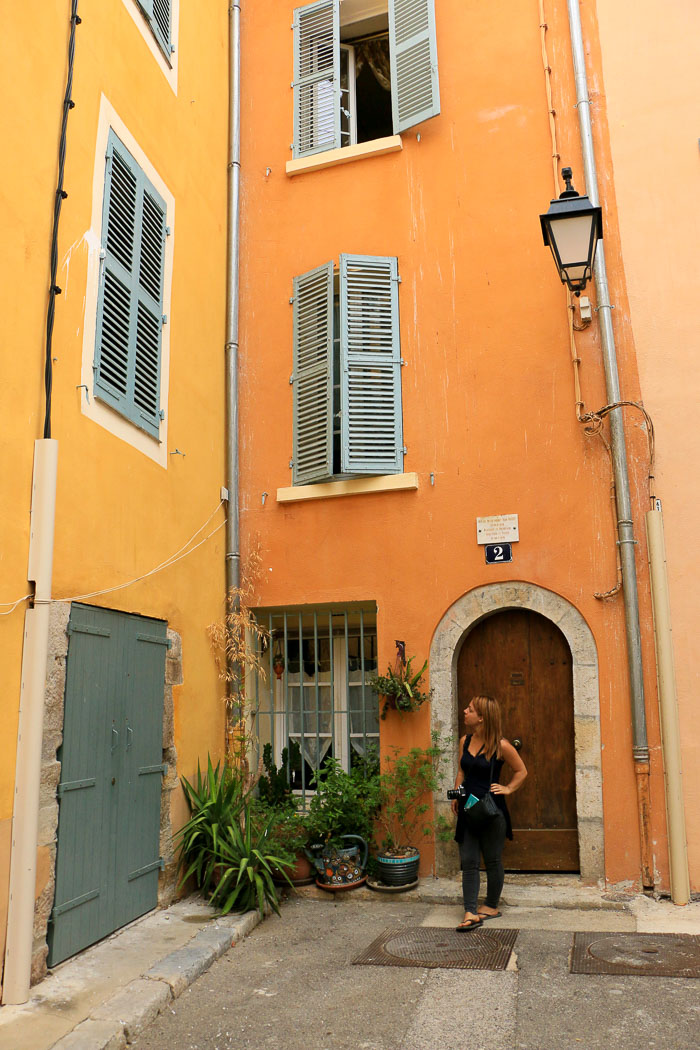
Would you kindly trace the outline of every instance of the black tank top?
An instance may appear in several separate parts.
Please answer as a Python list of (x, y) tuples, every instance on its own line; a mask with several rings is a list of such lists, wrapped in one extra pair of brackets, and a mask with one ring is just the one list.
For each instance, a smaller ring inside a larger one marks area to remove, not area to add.
[[(463, 784), (468, 794), (473, 794), (478, 798), (483, 798), (490, 788), (490, 783), (498, 783), (504, 763), (503, 758), (493, 757), (493, 776), (491, 776), (492, 761), (486, 757), (481, 749), (475, 757), (469, 751), (469, 745), (472, 738), (469, 734), (465, 739), (464, 747), (460, 760), (460, 766), (464, 774)], [(505, 817), (506, 823), (506, 834), (509, 839), (513, 838), (510, 815), (503, 795), (493, 795), (494, 801)], [(460, 799), (455, 840), (461, 843), (464, 833), (464, 802)]]

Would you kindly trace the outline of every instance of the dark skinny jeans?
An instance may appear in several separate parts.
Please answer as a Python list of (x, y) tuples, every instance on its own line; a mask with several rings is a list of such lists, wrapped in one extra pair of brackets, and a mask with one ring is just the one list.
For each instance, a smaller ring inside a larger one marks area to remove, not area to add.
[(485, 903), (490, 908), (497, 909), (504, 882), (504, 871), (502, 857), (506, 834), (506, 820), (501, 812), (487, 823), (477, 837), (465, 828), (463, 841), (459, 844), (462, 875), (463, 896), (465, 910), (476, 914), (480, 880), (480, 852), (483, 856), (487, 877), (487, 891)]

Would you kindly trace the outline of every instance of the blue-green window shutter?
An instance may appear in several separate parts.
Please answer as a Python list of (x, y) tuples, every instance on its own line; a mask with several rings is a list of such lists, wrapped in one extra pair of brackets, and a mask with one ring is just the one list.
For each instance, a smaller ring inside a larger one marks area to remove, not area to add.
[(168, 58), (173, 50), (171, 30), (172, 10), (172, 0), (137, 0), (161, 48)]
[(293, 157), (297, 158), (340, 147), (340, 51), (339, 0), (317, 0), (317, 2), (295, 9), (293, 22), (294, 36), (294, 73), (293, 92), (294, 126)]
[(333, 263), (329, 262), (294, 279), (293, 320), (293, 485), (300, 485), (328, 479), (332, 473), (332, 396), (333, 316)]
[(389, 0), (389, 32), (393, 129), (396, 134), (440, 113), (440, 106), (434, 0)]
[(158, 437), (160, 422), (160, 381), (166, 215), (165, 203), (134, 159), (112, 130), (108, 142), (102, 228), (103, 266), (98, 297), (94, 394), (154, 437)]
[(399, 330), (398, 263), (396, 258), (350, 255), (340, 255), (340, 351), (341, 373), (341, 471), (347, 474), (379, 474), (400, 473), (403, 469), (403, 443), (401, 397), (401, 360)]

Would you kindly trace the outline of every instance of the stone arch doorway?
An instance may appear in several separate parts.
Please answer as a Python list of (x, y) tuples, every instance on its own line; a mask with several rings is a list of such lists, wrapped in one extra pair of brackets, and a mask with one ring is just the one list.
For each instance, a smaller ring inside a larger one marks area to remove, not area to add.
[[(485, 618), (497, 612), (512, 609), (531, 610), (555, 624), (566, 640), (571, 656), (573, 700), (575, 787), (578, 847), (581, 878), (589, 882), (604, 879), (604, 846), (602, 800), (602, 782), (597, 652), (593, 635), (581, 614), (570, 602), (553, 592), (527, 582), (515, 581), (481, 586), (466, 593), (446, 611), (435, 630), (430, 651), (430, 682), (434, 691), (431, 716), (433, 729), (458, 739), (458, 666), (459, 654), (470, 631)], [(458, 868), (457, 850), (452, 843), (438, 847), (437, 864), (439, 874), (453, 874)], [(450, 818), (449, 805), (442, 794), (435, 799), (436, 811)], [(458, 759), (456, 746), (448, 763), (448, 776), (453, 778), (456, 772)]]
[[(572, 657), (564, 635), (550, 619), (528, 609), (511, 609), (494, 612), (477, 623), (463, 639), (457, 662), (459, 736), (464, 734), (463, 712), (471, 697), (481, 692), (498, 698), (503, 716), (503, 735), (514, 741), (529, 772), (521, 789), (508, 800), (515, 839), (506, 842), (503, 861), (507, 870), (579, 872), (576, 802)], [(504, 781), (509, 781), (509, 770), (505, 768)]]

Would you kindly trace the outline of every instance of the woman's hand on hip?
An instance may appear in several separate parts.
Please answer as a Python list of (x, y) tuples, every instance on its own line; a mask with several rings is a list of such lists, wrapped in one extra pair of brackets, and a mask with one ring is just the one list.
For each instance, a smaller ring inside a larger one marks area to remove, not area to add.
[(511, 793), (511, 789), (509, 785), (503, 785), (499, 783), (493, 783), (490, 790), (492, 794), (498, 794), (507, 795)]

